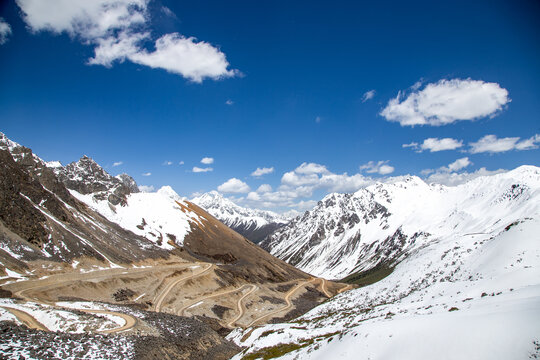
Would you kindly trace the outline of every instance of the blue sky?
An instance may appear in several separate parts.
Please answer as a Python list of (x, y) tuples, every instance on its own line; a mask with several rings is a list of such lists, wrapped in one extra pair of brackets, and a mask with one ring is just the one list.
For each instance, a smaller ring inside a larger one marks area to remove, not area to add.
[[(540, 4), (532, 1), (408, 1), (293, 1), (260, 2), (107, 0), (93, 2), (73, 0), (68, 10), (52, 0), (41, 10), (38, 0), (3, 1), (0, 6), (0, 130), (12, 139), (32, 148), (41, 158), (69, 163), (86, 153), (112, 173), (128, 172), (139, 184), (156, 187), (169, 184), (182, 196), (218, 189), (246, 206), (304, 210), (329, 191), (349, 191), (389, 177), (413, 174), (451, 185), (472, 177), (525, 164), (539, 165), (540, 125)], [(273, 172), (257, 177), (250, 175), (258, 168), (273, 168)], [(193, 172), (194, 167), (213, 169), (206, 172)], [(214, 160), (211, 164), (200, 163), (205, 156)], [(127, 16), (108, 17), (115, 10)]]

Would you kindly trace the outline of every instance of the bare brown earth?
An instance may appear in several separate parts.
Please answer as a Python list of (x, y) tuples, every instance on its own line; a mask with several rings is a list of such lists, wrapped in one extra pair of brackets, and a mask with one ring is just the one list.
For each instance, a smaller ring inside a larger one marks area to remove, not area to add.
[[(187, 261), (181, 258), (171, 258), (168, 262), (149, 260), (135, 266), (91, 270), (82, 263), (75, 269), (59, 268), (57, 273), (43, 277), (38, 271), (35, 279), (6, 284), (1, 287), (12, 293), (14, 298), (54, 306), (58, 301), (77, 300), (133, 305), (150, 310), (185, 316), (194, 316), (199, 315), (214, 318), (224, 327), (247, 326), (268, 322), (275, 317), (284, 316), (293, 306), (291, 299), (299, 297), (309, 288), (321, 290), (324, 295), (314, 305), (339, 292), (340, 285), (319, 278), (289, 280), (280, 283), (250, 282), (238, 278), (228, 284), (221, 273), (226, 265), (219, 265), (198, 261)], [(111, 332), (137, 329), (137, 321), (131, 316), (122, 316), (127, 324)], [(114, 294), (122, 290), (132, 295), (128, 299), (117, 301)], [(220, 317), (211, 310), (215, 306), (221, 306), (227, 309)], [(111, 314), (119, 316), (118, 312), (110, 311)], [(101, 313), (98, 311), (85, 311), (89, 313)], [(284, 285), (293, 284), (292, 288)]]

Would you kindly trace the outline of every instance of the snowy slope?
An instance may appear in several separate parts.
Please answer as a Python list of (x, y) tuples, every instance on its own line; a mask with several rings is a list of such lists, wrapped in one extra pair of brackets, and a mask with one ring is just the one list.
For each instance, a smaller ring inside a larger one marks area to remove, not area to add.
[(538, 212), (540, 201), (540, 169), (532, 166), (523, 166), (509, 172), (475, 179), (462, 185), (451, 187), (434, 184), (428, 185), (419, 178), (412, 176), (394, 183), (379, 183), (352, 194), (329, 194), (312, 210), (297, 218), (268, 237), (261, 245), (274, 255), (311, 274), (328, 278), (343, 278), (349, 274), (370, 269), (380, 263), (391, 268), (413, 252), (438, 240), (452, 235), (461, 236), (468, 234), (490, 234), (497, 229)]
[[(228, 336), (238, 344), (249, 348), (233, 359), (240, 359), (247, 353), (281, 353), (283, 359), (353, 359), (358, 360), (411, 359), (527, 359), (540, 357), (540, 275), (540, 220), (538, 190), (529, 189), (521, 194), (485, 187), (487, 178), (461, 188), (477, 195), (469, 195), (469, 214), (457, 209), (460, 220), (453, 216), (445, 222), (440, 219), (439, 224), (455, 227), (455, 231), (436, 237), (431, 237), (397, 265), (392, 274), (373, 285), (342, 293), (291, 323), (268, 325), (254, 329), (236, 330)], [(523, 176), (523, 182), (533, 185), (535, 169), (522, 168), (497, 180), (500, 185), (505, 185), (519, 173)], [(472, 220), (480, 224), (481, 232), (463, 233)], [(480, 215), (471, 210), (485, 208), (487, 201), (491, 207), (483, 212), (485, 221), (479, 221)], [(441, 216), (436, 208), (432, 207), (434, 217)], [(439, 194), (443, 197), (449, 189), (444, 189)]]
[(132, 193), (126, 196), (125, 203), (115, 206), (106, 199), (98, 199), (92, 194), (83, 195), (74, 190), (70, 190), (72, 195), (105, 217), (110, 221), (118, 224), (122, 227), (148, 239), (164, 249), (171, 250), (177, 245), (182, 246), (184, 238), (191, 230), (191, 222), (200, 227), (202, 219), (196, 214), (188, 209), (188, 205), (182, 201), (180, 196), (169, 186), (165, 186), (154, 193)]
[(212, 191), (192, 199), (191, 201), (204, 209), (226, 225), (254, 242), (258, 242), (263, 239), (266, 235), (288, 222), (287, 218), (276, 213), (269, 211), (251, 209), (239, 206), (224, 197), (216, 191)]

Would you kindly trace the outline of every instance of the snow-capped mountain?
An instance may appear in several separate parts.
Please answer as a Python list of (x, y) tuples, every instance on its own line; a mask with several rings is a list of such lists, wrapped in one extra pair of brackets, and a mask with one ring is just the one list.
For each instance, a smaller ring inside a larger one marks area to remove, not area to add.
[[(372, 268), (378, 262), (385, 262), (392, 267), (391, 273), (374, 284), (344, 292), (291, 322), (233, 331), (229, 338), (246, 349), (232, 359), (262, 358), (270, 354), (279, 359), (393, 359), (397, 357), (404, 360), (441, 358), (449, 359), (531, 359), (540, 357), (540, 324), (530, 320), (540, 318), (540, 167), (523, 166), (507, 173), (477, 179), (456, 187), (429, 185), (414, 177), (392, 184), (379, 184), (350, 195), (329, 195), (312, 211), (279, 232), (283, 238), (274, 236), (274, 248), (292, 259), (298, 254), (297, 262), (312, 271), (339, 277), (352, 271)], [(344, 267), (335, 262), (333, 251), (344, 260)], [(320, 252), (320, 264), (311, 252)], [(290, 252), (280, 243), (279, 239), (291, 248)]]
[(266, 238), (260, 245), (280, 258), (311, 274), (331, 278), (343, 278), (350, 274), (373, 269), (378, 265), (391, 268), (415, 251), (450, 235), (461, 236), (480, 233), (487, 234), (527, 217), (538, 211), (540, 202), (540, 169), (532, 166), (523, 166), (510, 172), (478, 178), (459, 186), (449, 187), (436, 184), (429, 185), (414, 175), (393, 183), (379, 183), (352, 194), (329, 194), (312, 210), (295, 219)]
[(288, 222), (287, 218), (274, 212), (268, 211), (245, 208), (237, 205), (216, 191), (212, 191), (194, 198), (191, 201), (204, 209), (226, 225), (255, 243), (258, 243), (268, 235)]
[(74, 190), (83, 195), (92, 194), (97, 199), (107, 199), (111, 204), (116, 205), (125, 201), (126, 196), (132, 193), (138, 193), (139, 189), (133, 178), (126, 174), (121, 174), (115, 177), (108, 173), (92, 159), (84, 155), (79, 161), (71, 163), (63, 167), (57, 162), (46, 163), (55, 173), (68, 189)]
[(58, 162), (45, 162), (29, 149), (8, 139), (4, 134), (0, 133), (0, 271), (26, 271), (29, 261), (36, 260), (70, 263), (82, 259), (99, 262), (108, 267), (115, 267), (119, 264), (128, 264), (146, 259), (166, 259), (172, 255), (222, 264), (239, 263), (235, 268), (235, 274), (242, 278), (257, 281), (283, 281), (291, 276), (303, 278), (307, 275), (264, 251), (224, 225), (203, 209), (179, 196), (171, 187), (166, 186), (153, 193), (141, 193), (132, 178), (127, 175), (112, 176), (93, 160), (85, 156), (78, 161), (64, 167)]

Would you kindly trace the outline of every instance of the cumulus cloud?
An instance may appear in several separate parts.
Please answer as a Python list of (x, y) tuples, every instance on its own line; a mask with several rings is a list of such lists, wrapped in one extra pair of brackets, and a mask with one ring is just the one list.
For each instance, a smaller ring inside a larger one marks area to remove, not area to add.
[(156, 192), (155, 191), (155, 187), (152, 185), (139, 185), (139, 190), (144, 193)]
[(224, 183), (217, 187), (218, 191), (225, 193), (247, 193), (250, 191), (250, 187), (244, 182), (239, 179), (235, 178), (231, 178)]
[(162, 165), (167, 166), (169, 166), (173, 164), (173, 162), (171, 161), (164, 161)]
[(235, 104), (233, 103), (235, 102), (229, 99), (227, 100), (226, 100), (225, 104), (230, 106), (231, 105)]
[(399, 92), (396, 98), (390, 100), (380, 114), (389, 121), (399, 122), (403, 126), (426, 125), (437, 126), (449, 124), (459, 121), (468, 120), (472, 121), (480, 118), (496, 115), (509, 102), (508, 91), (496, 83), (490, 83), (479, 80), (463, 79), (443, 79), (435, 83), (429, 83), (420, 91), (421, 85), (414, 89), (405, 97), (405, 93)]
[(11, 26), (2, 18), (0, 16), (0, 45), (5, 43), (9, 40), (8, 39), (12, 32)]
[(271, 185), (267, 184), (261, 184), (256, 191), (258, 193), (265, 193), (273, 191)]
[(129, 60), (135, 63), (148, 66), (152, 68), (160, 68), (175, 74), (181, 75), (195, 82), (200, 83), (207, 77), (213, 79), (218, 79), (236, 76), (237, 70), (228, 70), (229, 64), (224, 53), (220, 51), (215, 47), (208, 43), (203, 41), (198, 41), (193, 37), (185, 37), (177, 33), (163, 35), (155, 41), (155, 50), (150, 52), (144, 49), (140, 49), (136, 52), (128, 56)]
[(459, 171), (473, 164), (469, 159), (468, 157), (464, 157), (459, 159), (458, 159), (451, 163), (447, 166), (443, 166), (437, 169), (425, 169), (420, 172), (424, 175), (435, 174), (446, 174)]
[(177, 33), (165, 34), (156, 39), (149, 50), (146, 43), (152, 42), (150, 27), (150, 15), (148, 9), (149, 0), (50, 0), (45, 2), (41, 0), (17, 0), (17, 4), (21, 8), (24, 20), (33, 32), (48, 31), (54, 34), (66, 33), (87, 45), (94, 46), (94, 57), (88, 60), (88, 64), (110, 66), (115, 62), (122, 62), (126, 60), (153, 68), (159, 68), (184, 77), (194, 82), (202, 82), (205, 78), (218, 79), (235, 76), (239, 71), (229, 69), (229, 64), (224, 53), (214, 46), (204, 41), (199, 41), (193, 37), (186, 37)]
[(457, 159), (457, 160), (453, 162), (448, 165), (448, 170), (451, 172), (459, 171), (460, 170), (471, 165), (472, 163), (467, 156), (463, 158)]
[(362, 98), (362, 102), (365, 102), (371, 99), (375, 96), (376, 92), (375, 90), (371, 90), (366, 92), (365, 92)]
[(388, 164), (389, 160), (386, 161), (377, 161), (379, 162), (369, 161), (368, 163), (364, 164), (359, 167), (361, 171), (364, 171), (368, 173), (377, 173), (383, 175), (387, 175), (391, 173), (396, 169)]
[(150, 176), (153, 174), (151, 172), (147, 172), (140, 175), (144, 176)]
[(448, 150), (454, 150), (463, 146), (463, 141), (450, 138), (440, 138), (442, 139), (434, 138), (427, 138), (420, 144), (413, 142), (409, 144), (403, 144), (402, 147), (407, 148), (409, 147), (420, 153), (424, 151), (436, 152)]
[(184, 161), (180, 161), (179, 164), (180, 165), (184, 165)]
[(432, 174), (424, 180), (429, 183), (436, 183), (448, 186), (454, 186), (459, 185), (479, 177), (484, 176), (489, 176), (501, 173), (507, 172), (507, 170), (501, 169), (493, 171), (490, 171), (483, 167), (473, 172), (462, 172), (462, 173), (438, 171)]
[(114, 162), (112, 166), (115, 167), (122, 165), (123, 165), (123, 162), (121, 161), (117, 161), (119, 162)]
[(320, 123), (322, 119), (320, 116), (316, 116), (315, 121), (316, 123)]
[(263, 184), (252, 194), (250, 193), (245, 199), (237, 200), (244, 202), (248, 206), (252, 206), (258, 208), (273, 208), (280, 207), (295, 208), (299, 210), (303, 210), (312, 205), (311, 200), (304, 200), (314, 195), (314, 191), (321, 190), (329, 192), (354, 192), (361, 188), (374, 183), (374, 179), (366, 177), (361, 174), (348, 175), (347, 173), (340, 174), (336, 174), (329, 171), (326, 166), (320, 164), (304, 162), (292, 171), (284, 173), (281, 179), (281, 184), (276, 191), (273, 191), (271, 186), (267, 184)]
[(521, 140), (520, 137), (511, 137), (499, 138), (495, 135), (487, 135), (475, 142), (470, 143), (470, 152), (474, 154), (483, 152), (494, 153), (504, 152), (514, 150), (525, 150), (538, 149), (540, 142), (540, 135), (536, 134), (530, 138)]
[(210, 167), (202, 168), (195, 166), (192, 168), (192, 172), (197, 173), (202, 173), (209, 172), (213, 171), (213, 168)]
[(251, 176), (256, 177), (260, 177), (264, 175), (269, 174), (274, 172), (274, 167), (265, 168), (267, 167), (259, 168), (259, 166), (256, 170), (251, 173)]
[(299, 174), (309, 175), (312, 174), (322, 174), (329, 173), (329, 172), (326, 167), (326, 166), (314, 163), (307, 163), (305, 162), (295, 169), (295, 172)]
[(210, 157), (205, 157), (203, 158), (202, 158), (200, 162), (203, 164), (207, 165), (215, 163), (214, 162), (214, 158)]

